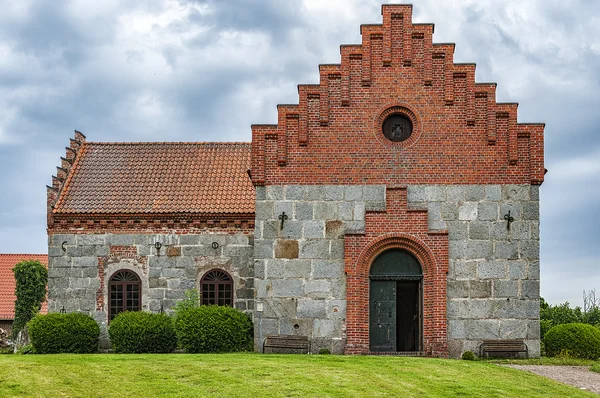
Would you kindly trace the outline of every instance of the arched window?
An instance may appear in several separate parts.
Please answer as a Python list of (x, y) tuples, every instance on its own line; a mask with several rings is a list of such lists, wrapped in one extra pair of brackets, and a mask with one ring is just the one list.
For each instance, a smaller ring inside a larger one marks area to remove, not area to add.
[(109, 303), (109, 308), (110, 320), (117, 316), (117, 314), (127, 311), (141, 311), (141, 282), (137, 275), (134, 272), (126, 270), (119, 270), (111, 278), (109, 284), (109, 292), (110, 296)]
[(202, 299), (201, 301), (202, 305), (208, 305), (213, 304), (227, 306), (233, 306), (233, 283), (231, 277), (226, 272), (216, 269), (208, 272), (202, 277), (200, 287)]

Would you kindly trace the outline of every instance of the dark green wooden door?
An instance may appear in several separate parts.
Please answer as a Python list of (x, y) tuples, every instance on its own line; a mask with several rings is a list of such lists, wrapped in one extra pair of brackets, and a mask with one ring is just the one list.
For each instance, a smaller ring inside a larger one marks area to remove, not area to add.
[(396, 281), (372, 281), (370, 291), (370, 350), (375, 352), (396, 351), (396, 340), (397, 336), (396, 321), (397, 312), (396, 305)]

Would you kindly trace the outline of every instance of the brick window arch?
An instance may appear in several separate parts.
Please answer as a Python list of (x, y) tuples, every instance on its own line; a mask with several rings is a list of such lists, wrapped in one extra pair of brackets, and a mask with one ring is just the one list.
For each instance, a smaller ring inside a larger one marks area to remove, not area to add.
[(202, 277), (200, 285), (201, 295), (201, 305), (210, 305), (233, 306), (233, 283), (232, 279), (228, 273), (219, 269), (215, 269), (210, 271), (209, 271)]
[(138, 276), (134, 272), (127, 270), (119, 270), (112, 275), (109, 284), (109, 320), (114, 319), (119, 313), (127, 311), (141, 311), (141, 282)]

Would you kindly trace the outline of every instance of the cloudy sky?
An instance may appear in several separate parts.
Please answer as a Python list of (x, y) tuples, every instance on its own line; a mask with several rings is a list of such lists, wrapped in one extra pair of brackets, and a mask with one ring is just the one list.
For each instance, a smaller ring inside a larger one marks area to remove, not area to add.
[[(297, 103), (297, 83), (318, 83), (318, 63), (339, 63), (339, 44), (360, 43), (359, 24), (381, 22), (379, 0), (145, 0), (133, 1), (51, 0), (0, 0), (0, 166), (4, 170), (0, 198), (0, 253), (46, 253), (45, 189), (75, 128), (85, 133), (90, 141), (251, 141), (250, 123), (276, 123), (276, 103)], [(434, 42), (456, 42), (455, 62), (477, 62), (477, 80), (498, 82), (497, 100), (519, 102), (519, 122), (546, 122), (546, 167), (549, 171), (541, 191), (541, 229), (542, 295), (554, 305), (567, 300), (581, 306), (583, 289), (597, 289), (600, 297), (600, 6), (598, 0), (414, 0), (414, 22), (435, 22)]]

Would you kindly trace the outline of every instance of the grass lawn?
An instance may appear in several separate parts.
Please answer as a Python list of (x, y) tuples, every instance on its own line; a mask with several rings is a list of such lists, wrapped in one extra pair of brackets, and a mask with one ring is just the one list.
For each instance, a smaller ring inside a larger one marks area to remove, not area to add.
[(245, 397), (277, 396), (284, 397), (310, 396), (327, 397), (394, 396), (415, 397), (587, 397), (595, 395), (528, 373), (481, 361), (468, 361), (416, 358), (363, 356), (230, 354), (210, 355), (171, 354), (167, 355), (134, 355), (100, 354), (85, 355), (62, 354), (58, 355), (0, 355), (0, 397), (26, 396), (43, 397), (168, 397), (172, 396), (193, 397), (212, 396)]

